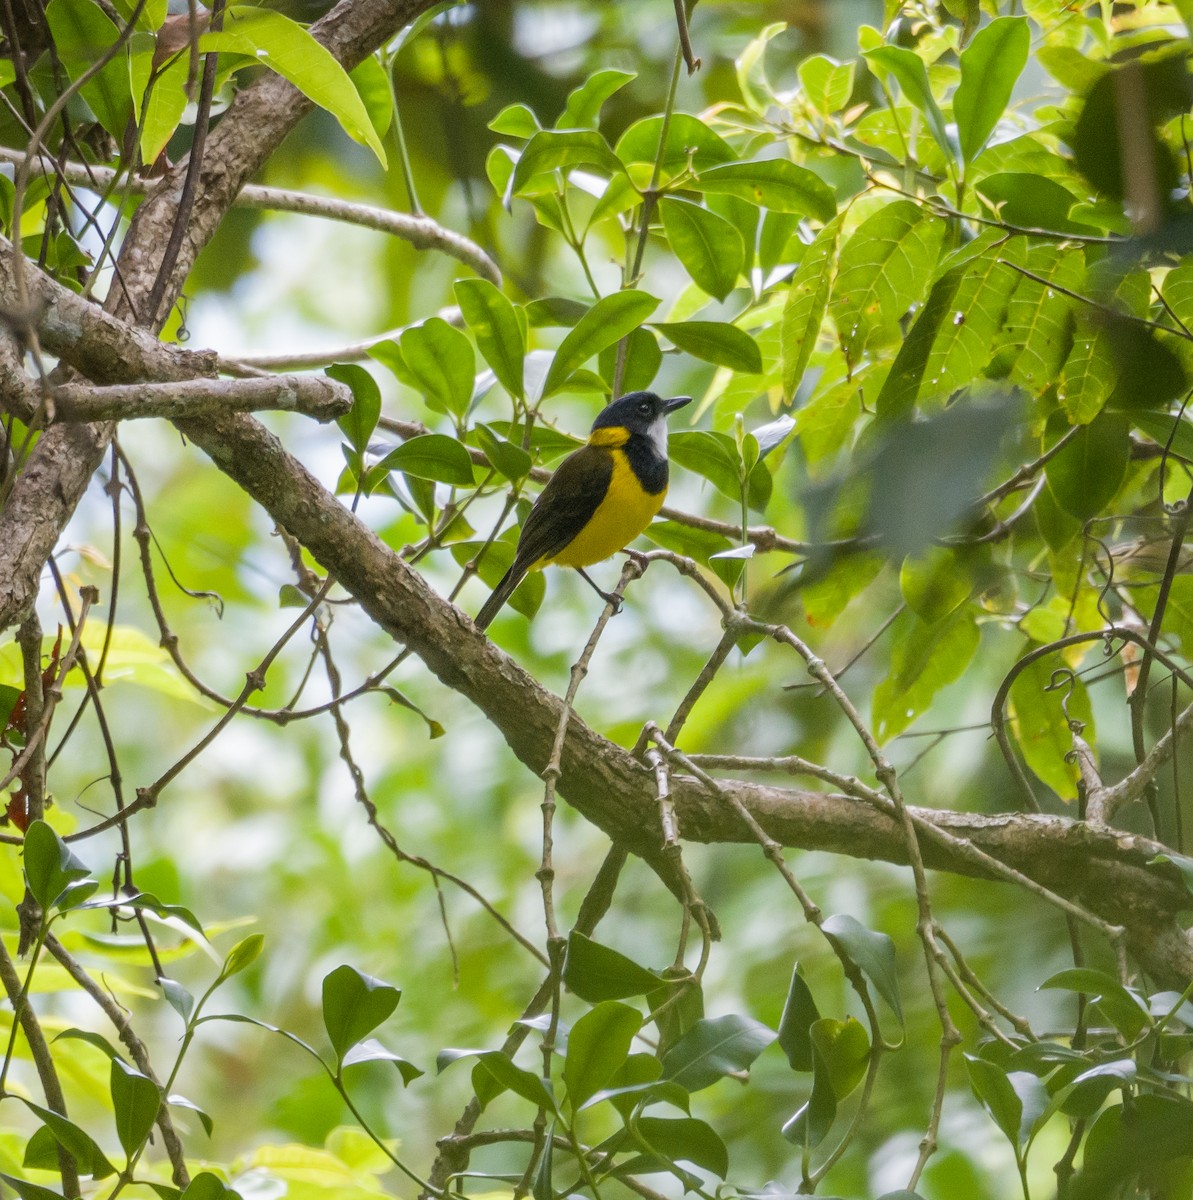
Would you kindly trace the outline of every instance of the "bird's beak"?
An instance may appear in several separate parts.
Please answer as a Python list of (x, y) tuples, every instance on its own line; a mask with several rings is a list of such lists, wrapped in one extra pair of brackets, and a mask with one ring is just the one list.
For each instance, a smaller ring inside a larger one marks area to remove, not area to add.
[(664, 411), (668, 414), (690, 403), (693, 397), (688, 396), (680, 396), (666, 400), (664, 406)]

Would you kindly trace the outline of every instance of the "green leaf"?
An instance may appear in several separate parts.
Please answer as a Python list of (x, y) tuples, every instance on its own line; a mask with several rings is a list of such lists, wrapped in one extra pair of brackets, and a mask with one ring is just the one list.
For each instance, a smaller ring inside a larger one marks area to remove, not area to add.
[(874, 689), (873, 708), (877, 734), (881, 743), (901, 732), (929, 707), (939, 690), (962, 675), (978, 648), (980, 633), (972, 613), (964, 606), (942, 622), (927, 624), (908, 611), (897, 618), (893, 628), (894, 647), (889, 675)]
[(998, 17), (978, 33), (960, 56), (961, 81), (954, 95), (953, 106), (963, 158), (968, 165), (980, 153), (1009, 103), (1014, 86), (1027, 62), (1031, 38), (1028, 20), (1023, 17)]
[(160, 29), (168, 13), (168, 0), (150, 0), (139, 7), (136, 0), (113, 0), (115, 8), (125, 20), (131, 20), (136, 13), (136, 30), (141, 31), (154, 32)]
[(760, 350), (754, 339), (736, 326), (725, 322), (705, 321), (657, 322), (653, 327), (681, 350), (695, 357), (745, 373), (760, 373), (763, 368)]
[(977, 191), (1001, 220), (1017, 226), (1080, 234), (1088, 231), (1089, 227), (1071, 219), (1070, 214), (1077, 202), (1077, 197), (1064, 186), (1050, 178), (1026, 172), (992, 173), (974, 184)]
[(654, 1055), (640, 1053), (629, 1056), (610, 1081), (610, 1085), (593, 1094), (581, 1108), (589, 1109), (607, 1101), (613, 1105), (625, 1121), (629, 1120), (636, 1108), (644, 1107), (645, 1103), (664, 1102), (688, 1112), (690, 1107), (688, 1092), (674, 1082), (660, 1080), (661, 1064)]
[(925, 116), (930, 130), (945, 158), (952, 158), (953, 150), (949, 140), (943, 115), (931, 91), (925, 62), (913, 51), (897, 46), (885, 45), (864, 52), (863, 56), (871, 67), (896, 80), (905, 98)]
[(65, 1040), (75, 1040), (82, 1041), (98, 1049), (110, 1059), (121, 1057), (120, 1053), (108, 1040), (98, 1033), (77, 1028), (69, 1028), (55, 1036), (54, 1041)]
[(1126, 1092), (1135, 1085), (1138, 1075), (1137, 1064), (1129, 1058), (1101, 1064), (1083, 1072), (1054, 1095), (1049, 1106), (1049, 1116), (1054, 1111), (1062, 1111), (1070, 1117), (1078, 1119), (1089, 1119), (1095, 1116), (1113, 1091), (1120, 1090)]
[(485, 454), (492, 466), (513, 483), (522, 479), (530, 472), (533, 462), (531, 455), (519, 446), (499, 437), (488, 425), (478, 424), (473, 431), (478, 446)]
[(24, 693), (23, 688), (7, 685), (0, 685), (0, 730), (6, 730), (14, 708)]
[(65, 1200), (61, 1193), (56, 1192), (51, 1189), (4, 1173), (0, 1173), (0, 1179), (13, 1189), (22, 1200)]
[[(635, 1131), (660, 1160), (659, 1170), (676, 1161), (687, 1161), (724, 1179), (729, 1169), (728, 1152), (721, 1138), (706, 1122), (693, 1118), (662, 1118), (642, 1116), (635, 1123)], [(627, 1173), (649, 1169), (649, 1165), (634, 1166), (633, 1162), (620, 1169)]]
[(358, 92), (378, 139), (384, 138), (392, 124), (394, 112), (392, 91), (388, 75), (385, 68), (374, 54), (363, 59), (348, 75)]
[(900, 567), (900, 590), (910, 609), (924, 621), (930, 624), (945, 619), (960, 605), (969, 599), (975, 588), (974, 574), (966, 557), (952, 548), (937, 545), (929, 547), (923, 554), (906, 557)]
[(800, 972), (798, 963), (793, 972), (786, 1001), (778, 1029), (778, 1042), (786, 1055), (793, 1070), (806, 1072), (813, 1070), (813, 1049), (810, 1031), (812, 1024), (821, 1018), (809, 987)]
[(1053, 666), (1059, 665), (1059, 660), (1040, 659), (1023, 669), (1012, 684), (1009, 700), (1010, 729), (1029, 769), (1062, 800), (1071, 801), (1077, 798), (1079, 769), (1068, 757), (1073, 748), (1072, 736), (1061, 702), (1066, 698), (1070, 716), (1085, 723), (1084, 739), (1094, 745), (1093, 719), (1087, 690), (1079, 678), (1073, 680), (1072, 688), (1048, 691)]
[(1175, 313), (1178, 319), (1188, 327), (1193, 328), (1193, 255), (1185, 255), (1175, 268), (1171, 269), (1164, 278), (1161, 290), (1164, 299)]
[(195, 1114), (206, 1133), (208, 1137), (212, 1137), (214, 1130), (214, 1123), (210, 1115), (186, 1097), (177, 1093), (171, 1093), (167, 1098), (167, 1102), (170, 1106), (184, 1109)]
[(455, 486), (472, 486), (474, 482), (473, 465), (466, 447), (455, 438), (442, 434), (432, 433), (413, 437), (385, 455), (377, 465), (377, 469), (398, 470), (417, 478), (435, 481)]
[[(689, 168), (699, 171), (717, 164), (734, 161), (736, 156), (731, 146), (703, 122), (688, 113), (673, 113), (667, 128), (667, 137), (662, 160), (662, 181)], [(624, 163), (654, 164), (665, 119), (661, 116), (649, 116), (631, 125), (616, 143), (616, 156)]]
[[(1145, 1094), (1134, 1096), (1130, 1102), (1106, 1109), (1090, 1130), (1085, 1143), (1082, 1168), (1070, 1185), (1071, 1200), (1100, 1200), (1129, 1194), (1127, 1188), (1135, 1179), (1146, 1179), (1148, 1183), (1144, 1191), (1151, 1190), (1150, 1183), (1165, 1178), (1165, 1166), (1175, 1159), (1187, 1159), (1188, 1147), (1193, 1139), (1193, 1107), (1185, 1096)], [(1130, 1191), (1140, 1194), (1140, 1189), (1130, 1187)]]
[[(513, 562), (515, 547), (511, 541), (498, 540), (487, 547), (483, 541), (464, 541), (451, 544), (450, 550), (455, 561), (462, 566), (475, 559), (478, 563), (477, 573), (484, 584), (491, 588), (495, 587)], [(533, 618), (541, 606), (545, 593), (545, 579), (540, 571), (530, 571), (515, 590), (509, 602), (511, 607), (529, 619)]]
[[(1087, 424), (1096, 416), (1118, 387), (1120, 371), (1111, 329), (1103, 313), (1091, 314), (1084, 304), (1075, 309), (1076, 329), (1072, 347), (1057, 382), (1058, 399), (1073, 423)], [(1090, 291), (1096, 298), (1122, 312), (1138, 316), (1147, 313), (1151, 293), (1151, 282), (1147, 271), (1131, 271), (1109, 286), (1099, 286), (1099, 280), (1091, 267)]]
[(358, 454), (364, 454), (377, 425), (381, 409), (381, 397), (379, 387), (370, 372), (358, 364), (346, 363), (337, 363), (326, 368), (324, 374), (348, 386), (353, 396), (353, 405), (350, 411), (336, 421), (338, 426)]
[(636, 78), (635, 73), (606, 68), (593, 73), (588, 79), (569, 94), (565, 109), (556, 123), (556, 129), (595, 128), (603, 105), (607, 100)]
[(722, 164), (703, 170), (692, 186), (704, 193), (731, 195), (776, 212), (797, 213), (826, 223), (836, 217), (836, 200), (832, 189), (812, 171), (782, 157), (751, 161), (741, 161)]
[(1016, 1153), (1016, 1159), (1020, 1159), (1037, 1121), (1048, 1107), (1048, 1094), (1041, 1079), (1028, 1072), (1005, 1072), (993, 1062), (966, 1053), (965, 1058), (974, 1094), (1010, 1142)]
[(110, 1067), (110, 1091), (118, 1138), (126, 1156), (131, 1157), (141, 1146), (150, 1133), (157, 1118), (162, 1099), (160, 1089), (154, 1081), (117, 1058), (113, 1058)]
[(577, 932), (572, 932), (569, 937), (563, 975), (564, 984), (581, 999), (593, 1004), (652, 993), (664, 986), (663, 980), (628, 957)]
[(533, 135), (521, 153), (509, 185), (514, 195), (527, 196), (555, 192), (560, 188), (555, 171), (583, 167), (610, 177), (625, 172), (621, 160), (610, 148), (602, 135), (595, 131), (572, 131), (560, 132), (543, 130)]
[(323, 1021), (338, 1062), (342, 1062), (347, 1051), (363, 1039), (390, 1016), (397, 1007), (401, 993), (397, 988), (345, 964), (334, 969), (323, 979), (322, 992)]
[(246, 55), (285, 78), (319, 107), (330, 113), (352, 139), (371, 148), (383, 169), (387, 166), (386, 155), (361, 96), (343, 67), (330, 52), (299, 24), (277, 12), (246, 5), (235, 5), (225, 10), (223, 31), (205, 33), (200, 37), (199, 46), (201, 52), (216, 51)]
[(1091, 968), (1069, 968), (1054, 974), (1039, 986), (1039, 990), (1065, 990), (1089, 995), (1119, 1032), (1129, 1040), (1134, 1040), (1152, 1022), (1146, 1001), (1133, 989), (1127, 988), (1111, 975)]
[(96, 1142), (87, 1132), (64, 1116), (21, 1097), (26, 1106), (44, 1122), (57, 1142), (76, 1160), (80, 1173), (101, 1180), (116, 1173), (115, 1167), (109, 1162)]
[(202, 1171), (194, 1176), (182, 1195), (181, 1200), (224, 1200), (228, 1197), (239, 1197), (239, 1193), (230, 1188), (217, 1176), (210, 1172)]
[(742, 476), (744, 466), (733, 438), (721, 432), (702, 430), (672, 432), (669, 438), (669, 456), (672, 461), (685, 469), (693, 471), (709, 481), (724, 495), (732, 500), (740, 501), (743, 487)]
[(489, 129), (499, 134), (526, 139), (530, 138), (542, 128), (533, 111), (523, 103), (514, 103), (506, 106), (488, 124)]
[[(45, 9), (45, 19), (51, 33), (58, 59), (72, 80), (76, 81), (101, 58), (120, 37), (117, 28), (94, 0), (50, 0)], [(104, 129), (120, 144), (134, 109), (131, 92), (126, 48), (113, 57), (81, 87), (82, 95)]]
[(23, 850), (25, 881), (31, 894), (43, 911), (47, 911), (57, 903), (72, 886), (89, 875), (89, 869), (47, 823), (36, 819), (30, 825), (25, 835)]
[(546, 397), (562, 389), (576, 370), (591, 357), (640, 326), (659, 304), (659, 300), (641, 291), (630, 289), (613, 293), (598, 300), (567, 334), (557, 349), (543, 384), (542, 395)]
[(156, 980), (170, 1007), (185, 1021), (191, 1020), (191, 1013), (194, 1008), (194, 998), (177, 980), (164, 978)]
[(474, 1080), (478, 1075), (489, 1080), (499, 1090), (510, 1090), (537, 1107), (554, 1114), (558, 1113), (556, 1103), (547, 1080), (515, 1065), (507, 1055), (499, 1051), (477, 1052), (477, 1064)]
[(851, 1094), (865, 1076), (870, 1061), (870, 1046), (869, 1039), (863, 1026), (851, 1016), (842, 1021), (830, 1018), (819, 1018), (809, 1029), (811, 1043), (828, 1073), (829, 1082), (838, 1102)]
[[(1024, 276), (1010, 298), (1003, 329), (1004, 342), (995, 361), (1007, 360), (1009, 377), (1033, 395), (1041, 395), (1055, 383), (1072, 348), (1074, 317), (1070, 298), (1037, 280)], [(1071, 290), (1079, 290), (1085, 273), (1082, 253), (1051, 245), (1043, 245), (1032, 248), (1028, 260), (1028, 267), (1041, 278)], [(1069, 412), (1070, 420), (1079, 424), (1076, 414)], [(1095, 414), (1091, 413), (1083, 418), (1087, 422)]]
[(486, 279), (460, 280), (455, 285), (455, 296), (465, 320), (472, 332), (482, 357), (493, 370), (498, 380), (509, 393), (519, 399), (524, 398), (523, 381), (526, 336), (514, 305), (500, 290)]
[(252, 934), (238, 942), (227, 955), (222, 966), (219, 977), (221, 982), (245, 970), (259, 957), (264, 945), (264, 934)]
[(589, 305), (577, 300), (561, 296), (546, 296), (531, 302), (524, 309), (530, 327), (574, 327), (589, 309)]
[(901, 347), (875, 404), (883, 420), (909, 415), (918, 400), (929, 399), (943, 405), (952, 392), (977, 380), (992, 357), (1011, 295), (1021, 277), (1009, 264), (1019, 256), (1023, 239), (1015, 239), (1000, 245), (997, 238), (989, 238), (985, 247), (970, 260), (947, 270), (936, 282), (923, 309)]
[(786, 402), (791, 403), (815, 346), (826, 311), (831, 291), (841, 226), (840, 219), (833, 219), (820, 233), (807, 250), (792, 279), (784, 309), (780, 336), (783, 395)]
[(472, 399), (474, 382), (474, 353), (471, 343), (465, 334), (438, 317), (430, 317), (420, 324), (403, 331), (398, 341), (399, 354), (392, 360), (395, 373), (402, 382), (421, 394), (430, 408), (437, 412), (462, 417), (468, 410)]
[(821, 925), (822, 932), (849, 957), (874, 985), (877, 991), (902, 1024), (903, 1018), (899, 989), (894, 943), (888, 935), (868, 929), (848, 914), (838, 914), (828, 917)]
[(798, 74), (803, 92), (808, 102), (822, 114), (827, 115), (840, 111), (848, 102), (854, 86), (855, 63), (849, 62), (843, 64), (826, 55), (816, 54), (804, 59), (799, 65)]
[(401, 1056), (387, 1049), (382, 1043), (372, 1038), (367, 1038), (350, 1047), (342, 1058), (342, 1068), (369, 1062), (386, 1062), (394, 1064), (406, 1086), (426, 1073)]
[[(1130, 457), (1130, 426), (1127, 417), (1122, 413), (1103, 412), (1087, 425), (1079, 426), (1072, 440), (1045, 465), (1045, 474), (1053, 497), (1064, 511), (1083, 521), (1098, 515), (1114, 498), (1124, 477)], [(1049, 421), (1049, 431), (1055, 438), (1065, 426), (1063, 421)]]
[(663, 1077), (680, 1085), (690, 1092), (701, 1090), (728, 1074), (747, 1070), (757, 1056), (777, 1038), (776, 1033), (761, 1023), (740, 1015), (732, 1014), (723, 1017), (700, 1020), (663, 1055)]
[(563, 1074), (572, 1111), (577, 1112), (594, 1093), (607, 1086), (626, 1060), (634, 1037), (641, 1027), (643, 1018), (637, 1010), (616, 1000), (609, 1000), (599, 1004), (581, 1017), (569, 1032)]
[[(643, 327), (631, 331), (624, 340), (625, 352), (620, 394), (649, 389), (662, 365), (662, 351), (654, 334), (650, 329)], [(601, 351), (598, 358), (600, 376), (611, 384), (615, 378), (617, 357), (623, 342), (619, 341)]]
[(131, 56), (130, 71), (140, 127), (140, 152), (143, 163), (154, 164), (177, 129), (185, 112), (188, 100), (186, 91), (189, 69), (188, 54), (181, 54), (156, 74), (150, 88), (149, 83), (153, 59), (152, 50)]
[(669, 244), (689, 275), (702, 290), (719, 300), (724, 300), (736, 284), (744, 262), (745, 250), (741, 235), (730, 222), (693, 202), (665, 196), (660, 202), (659, 208)]
[(900, 322), (912, 306), (920, 302), (935, 269), (946, 226), (941, 219), (928, 215), (919, 205), (905, 199), (884, 205), (864, 221), (842, 247), (830, 306), (847, 360), (854, 363), (870, 348), (898, 344), (903, 338)]
[(830, 1130), (837, 1114), (837, 1095), (832, 1082), (832, 1075), (821, 1049), (821, 1045), (826, 1039), (823, 1034), (820, 1039), (811, 1039), (813, 1066), (813, 1086), (809, 1098), (783, 1126), (780, 1132), (786, 1140), (811, 1150), (821, 1143)]

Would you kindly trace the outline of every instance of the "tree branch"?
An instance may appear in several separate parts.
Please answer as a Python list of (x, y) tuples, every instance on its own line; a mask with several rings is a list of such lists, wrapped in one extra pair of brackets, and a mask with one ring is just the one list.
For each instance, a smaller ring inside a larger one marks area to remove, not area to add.
[[(232, 203), (234, 207), (294, 213), (338, 221), (386, 233), (406, 241), (419, 250), (434, 250), (455, 258), (496, 285), (501, 285), (501, 272), (491, 257), (473, 241), (424, 215), (418, 216), (336, 198), (286, 189), (249, 184), (242, 188)], [(118, 177), (115, 169), (74, 162), (58, 163), (45, 156), (34, 167), (34, 173), (51, 177), (60, 175), (70, 183), (84, 187), (107, 186)], [(154, 190), (158, 182), (134, 176), (124, 178), (123, 184), (131, 193), (143, 195)], [(24, 163), (26, 155), (0, 146), (0, 162)]]
[(54, 419), (59, 422), (102, 421), (147, 418), (198, 418), (226, 413), (268, 410), (296, 412), (324, 423), (336, 419), (351, 409), (352, 395), (347, 386), (322, 375), (293, 375), (235, 380), (195, 380), (183, 382), (127, 384), (98, 388), (72, 384), (53, 390)]

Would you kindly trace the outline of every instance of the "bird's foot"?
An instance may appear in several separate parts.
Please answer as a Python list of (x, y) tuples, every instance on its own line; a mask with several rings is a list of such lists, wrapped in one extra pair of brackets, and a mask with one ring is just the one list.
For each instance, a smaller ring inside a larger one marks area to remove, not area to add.
[(598, 592), (612, 609), (612, 615), (618, 615), (622, 610), (624, 601), (622, 597), (612, 592), (608, 592), (598, 589)]

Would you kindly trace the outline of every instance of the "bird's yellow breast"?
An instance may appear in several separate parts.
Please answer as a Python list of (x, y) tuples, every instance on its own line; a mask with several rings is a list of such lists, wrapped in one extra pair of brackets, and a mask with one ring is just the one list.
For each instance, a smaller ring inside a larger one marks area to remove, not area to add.
[(586, 525), (568, 545), (555, 556), (544, 559), (539, 565), (553, 564), (570, 567), (585, 567), (604, 560), (623, 548), (646, 529), (661, 507), (666, 493), (666, 488), (655, 494), (646, 493), (636, 476), (623, 450), (618, 446), (610, 446), (613, 469), (606, 496)]

